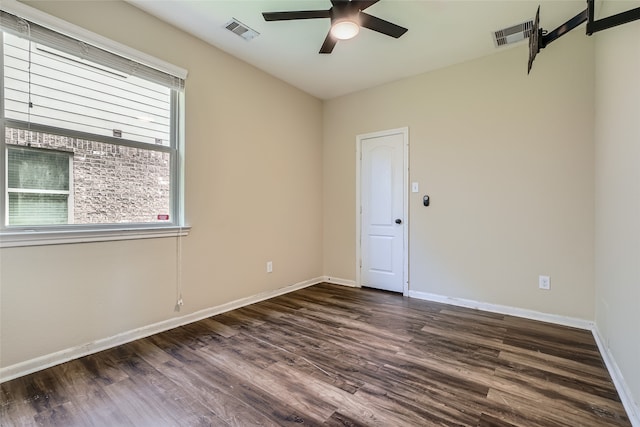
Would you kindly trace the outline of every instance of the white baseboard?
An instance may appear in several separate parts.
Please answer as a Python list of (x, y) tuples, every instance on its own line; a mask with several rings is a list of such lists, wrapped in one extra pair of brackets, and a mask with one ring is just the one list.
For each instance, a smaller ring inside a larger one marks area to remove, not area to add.
[(331, 276), (323, 276), (323, 281), (328, 283), (345, 286), (352, 287), (361, 287), (357, 285), (355, 281), (351, 280), (338, 278)]
[(614, 384), (633, 427), (640, 427), (640, 407), (636, 404), (623, 376), (610, 350), (605, 344), (596, 326), (593, 326), (592, 332), (598, 348)]
[(268, 299), (314, 285), (325, 281), (325, 277), (319, 277), (281, 288), (264, 292), (185, 315), (169, 319), (92, 342), (59, 351), (5, 367), (0, 368), (0, 383), (13, 379), (75, 359), (92, 354), (171, 329), (201, 320), (219, 314), (236, 309)]
[(410, 290), (408, 296), (414, 298), (480, 310), (490, 312), (514, 316), (566, 326), (588, 330), (592, 330), (595, 322), (582, 319), (546, 313), (514, 307), (464, 299), (445, 296), (423, 292)]

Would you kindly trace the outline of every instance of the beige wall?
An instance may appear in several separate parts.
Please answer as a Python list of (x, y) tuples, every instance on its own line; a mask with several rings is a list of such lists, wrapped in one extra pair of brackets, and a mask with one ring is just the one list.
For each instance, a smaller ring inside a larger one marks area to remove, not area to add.
[[(355, 241), (355, 142), (357, 134), (408, 126), (410, 135), (410, 180), (419, 182), (420, 194), (409, 193), (410, 290), (515, 307), (583, 319), (594, 319), (594, 297), (594, 170), (593, 116), (594, 112), (593, 41), (577, 31), (564, 37), (537, 58), (530, 76), (526, 74), (527, 48), (526, 44), (491, 56), (324, 102), (324, 272), (328, 276), (351, 280), (356, 278)], [(538, 290), (538, 275), (551, 276), (551, 291)], [(422, 207), (422, 194), (431, 195), (431, 207)]]
[[(173, 311), (176, 298), (176, 239), (165, 239), (3, 249), (0, 253), (0, 366), (6, 366), (199, 310), (321, 276), (322, 272), (322, 173), (321, 164), (322, 105), (320, 101), (122, 2), (28, 2), (31, 6), (189, 70), (186, 91), (186, 222), (193, 227), (191, 234), (183, 240), (183, 290), (184, 306), (180, 314)], [(266, 274), (265, 263), (273, 260), (274, 273)]]
[[(597, 327), (623, 375), (636, 403), (636, 412), (640, 415), (640, 172), (640, 21), (607, 30), (594, 36), (596, 48), (596, 119), (595, 123), (596, 167), (596, 318)], [(603, 17), (621, 10), (629, 10), (629, 2), (606, 2)]]

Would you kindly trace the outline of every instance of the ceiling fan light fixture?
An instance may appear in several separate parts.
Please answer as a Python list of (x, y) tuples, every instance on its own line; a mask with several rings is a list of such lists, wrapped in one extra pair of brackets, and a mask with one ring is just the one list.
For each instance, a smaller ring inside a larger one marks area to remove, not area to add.
[(343, 19), (334, 22), (331, 27), (330, 34), (335, 38), (341, 40), (347, 40), (355, 37), (359, 33), (360, 27), (357, 22), (349, 19)]

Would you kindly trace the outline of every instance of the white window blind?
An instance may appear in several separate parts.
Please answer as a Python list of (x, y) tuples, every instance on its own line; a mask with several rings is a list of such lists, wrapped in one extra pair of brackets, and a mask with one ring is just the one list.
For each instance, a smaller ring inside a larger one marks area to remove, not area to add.
[(180, 77), (145, 65), (139, 62), (108, 51), (42, 26), (32, 21), (7, 12), (3, 10), (0, 14), (0, 26), (5, 32), (9, 32), (37, 43), (54, 48), (70, 55), (103, 65), (111, 69), (119, 71), (127, 75), (136, 76), (145, 80), (152, 81), (175, 90), (184, 90), (184, 79)]
[(123, 74), (114, 70), (89, 62), (10, 34), (4, 34), (4, 72), (5, 118), (111, 137), (116, 136), (128, 140), (169, 146), (170, 139), (171, 90), (159, 84)]

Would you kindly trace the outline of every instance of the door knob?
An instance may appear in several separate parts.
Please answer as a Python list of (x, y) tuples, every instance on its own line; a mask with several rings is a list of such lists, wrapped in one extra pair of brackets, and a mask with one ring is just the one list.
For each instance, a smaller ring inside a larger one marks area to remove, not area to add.
[(402, 220), (400, 219), (396, 219), (395, 222), (397, 224), (402, 224)]

